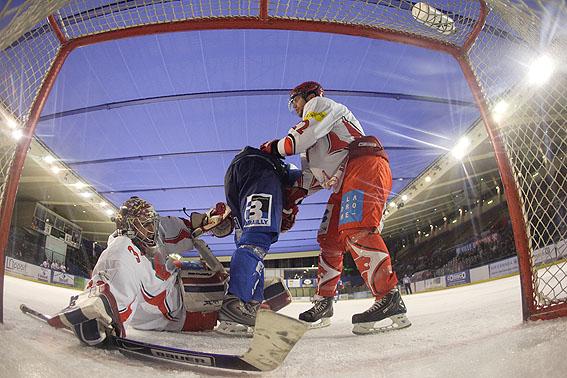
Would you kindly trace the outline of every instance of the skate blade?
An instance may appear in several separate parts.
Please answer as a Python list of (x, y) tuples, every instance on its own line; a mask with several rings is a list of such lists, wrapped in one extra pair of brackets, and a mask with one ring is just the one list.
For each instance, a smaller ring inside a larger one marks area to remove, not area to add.
[(404, 313), (392, 316), (389, 318), (392, 322), (391, 324), (383, 326), (377, 326), (378, 322), (374, 322), (360, 323), (354, 324), (352, 332), (358, 335), (365, 335), (370, 334), (383, 333), (395, 330), (406, 328), (412, 325), (411, 323)]
[(254, 331), (254, 327), (252, 327), (237, 323), (228, 321), (220, 321), (219, 325), (215, 329), (216, 332), (221, 334), (230, 336), (235, 337), (244, 337), (249, 338), (253, 337)]
[(308, 330), (318, 329), (327, 327), (331, 325), (331, 318), (321, 318), (321, 319), (315, 322), (311, 323), (307, 323), (308, 325)]

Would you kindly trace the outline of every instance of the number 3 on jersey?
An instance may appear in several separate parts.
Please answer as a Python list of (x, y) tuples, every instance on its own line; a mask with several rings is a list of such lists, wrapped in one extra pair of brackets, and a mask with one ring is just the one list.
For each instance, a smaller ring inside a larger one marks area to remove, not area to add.
[(271, 218), (272, 196), (271, 194), (254, 194), (247, 197), (244, 218), (244, 227), (267, 226), (271, 226)]

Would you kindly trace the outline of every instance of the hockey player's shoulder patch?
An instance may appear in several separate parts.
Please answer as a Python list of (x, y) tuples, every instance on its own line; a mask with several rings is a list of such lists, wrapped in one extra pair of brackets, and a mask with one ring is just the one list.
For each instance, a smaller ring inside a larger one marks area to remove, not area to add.
[(263, 226), (267, 227), (271, 226), (271, 224), (272, 194), (259, 193), (257, 194), (253, 194), (247, 197), (244, 218), (244, 228), (249, 227)]

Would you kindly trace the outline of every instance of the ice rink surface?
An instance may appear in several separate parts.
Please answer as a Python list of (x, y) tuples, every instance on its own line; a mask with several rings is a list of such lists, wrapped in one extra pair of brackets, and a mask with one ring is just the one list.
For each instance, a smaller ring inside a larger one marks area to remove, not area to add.
[[(369, 299), (336, 302), (332, 326), (327, 328), (309, 331), (291, 352), (282, 366), (273, 372), (260, 374), (267, 377), (561, 377), (567, 376), (567, 319), (523, 323), (521, 319), (520, 289), (518, 275), (506, 279), (441, 291), (404, 296), (409, 318), (413, 324), (410, 328), (379, 335), (357, 336), (351, 333), (351, 314), (366, 310), (373, 302)], [(66, 306), (69, 297), (77, 291), (35, 283), (6, 276), (4, 292), (4, 324), (0, 326), (0, 377), (133, 377), (246, 376), (246, 373), (200, 368), (180, 370), (174, 370), (127, 358), (117, 352), (84, 347), (71, 335), (48, 327), (20, 312), (19, 305), (24, 303), (40, 311), (51, 314)], [(149, 332), (130, 330), (128, 337), (135, 339), (188, 349), (231, 354), (244, 353), (250, 339), (231, 338), (216, 334), (195, 335)], [(309, 307), (309, 303), (295, 302), (281, 312), (294, 317)]]

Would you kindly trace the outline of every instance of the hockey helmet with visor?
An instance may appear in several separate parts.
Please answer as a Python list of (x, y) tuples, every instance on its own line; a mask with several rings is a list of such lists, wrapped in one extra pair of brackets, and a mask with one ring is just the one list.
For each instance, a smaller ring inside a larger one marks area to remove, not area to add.
[(289, 96), (288, 109), (292, 112), (294, 111), (293, 104), (294, 99), (299, 96), (303, 98), (307, 102), (307, 98), (310, 94), (314, 94), (316, 96), (323, 96), (324, 92), (323, 87), (318, 82), (312, 81), (308, 81), (300, 84), (291, 90)]

